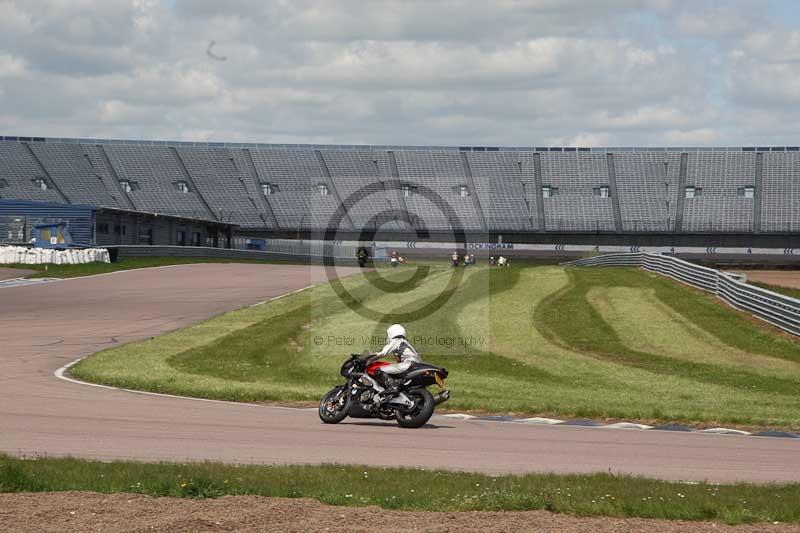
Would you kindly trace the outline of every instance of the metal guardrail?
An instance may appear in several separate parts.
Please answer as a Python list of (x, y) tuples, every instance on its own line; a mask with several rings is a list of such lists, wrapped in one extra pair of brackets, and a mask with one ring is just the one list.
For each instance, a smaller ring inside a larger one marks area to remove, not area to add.
[(646, 270), (662, 274), (693, 286), (713, 293), (717, 293), (717, 279), (719, 271), (709, 268), (700, 266), (674, 257), (648, 253), (642, 253), (642, 262), (641, 267)]
[(611, 253), (575, 260), (563, 264), (567, 266), (641, 266), (642, 262), (642, 253), (638, 252), (632, 252), (630, 253)]
[(800, 336), (800, 300), (748, 284), (742, 276), (694, 264), (671, 256), (645, 252), (620, 253), (601, 255), (564, 263), (563, 266), (634, 266), (669, 277), (694, 287), (714, 294), (731, 306), (739, 310), (750, 313), (754, 316), (790, 333)]

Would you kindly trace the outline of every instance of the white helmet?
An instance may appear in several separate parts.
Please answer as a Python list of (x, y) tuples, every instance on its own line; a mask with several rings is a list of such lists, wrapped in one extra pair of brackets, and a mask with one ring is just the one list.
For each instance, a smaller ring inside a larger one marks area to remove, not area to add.
[(387, 335), (388, 339), (392, 339), (398, 337), (406, 337), (406, 330), (402, 325), (398, 324), (392, 324), (387, 330)]

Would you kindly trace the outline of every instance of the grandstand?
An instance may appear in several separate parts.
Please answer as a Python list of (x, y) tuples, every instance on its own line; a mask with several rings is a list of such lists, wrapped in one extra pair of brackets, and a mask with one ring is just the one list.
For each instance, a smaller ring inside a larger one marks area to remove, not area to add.
[(456, 227), (471, 235), (535, 240), (544, 235), (742, 235), (751, 236), (791, 234), (800, 230), (800, 151), (797, 147), (654, 148), (352, 146), (220, 143), (0, 137), (0, 199), (86, 205), (235, 224), (246, 235), (283, 236), (324, 230), (344, 203), (336, 228), (354, 234), (369, 229), (405, 234), (420, 230), (444, 234)]

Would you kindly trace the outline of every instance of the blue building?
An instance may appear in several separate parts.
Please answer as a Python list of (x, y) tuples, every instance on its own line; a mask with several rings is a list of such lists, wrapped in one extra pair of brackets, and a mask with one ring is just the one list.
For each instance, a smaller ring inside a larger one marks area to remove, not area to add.
[(81, 247), (127, 245), (154, 245), (231, 247), (231, 238), (234, 225), (228, 223), (97, 206), (0, 199), (0, 244), (31, 244), (38, 226), (63, 224), (71, 238), (71, 245)]

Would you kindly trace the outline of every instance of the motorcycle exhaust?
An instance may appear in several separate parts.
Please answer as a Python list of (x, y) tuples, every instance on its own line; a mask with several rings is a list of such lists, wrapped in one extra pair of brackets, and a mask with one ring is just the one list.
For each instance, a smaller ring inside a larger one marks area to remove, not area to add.
[(437, 405), (446, 402), (450, 397), (450, 391), (448, 390), (443, 390), (433, 395), (433, 397), (435, 401), (435, 405)]

